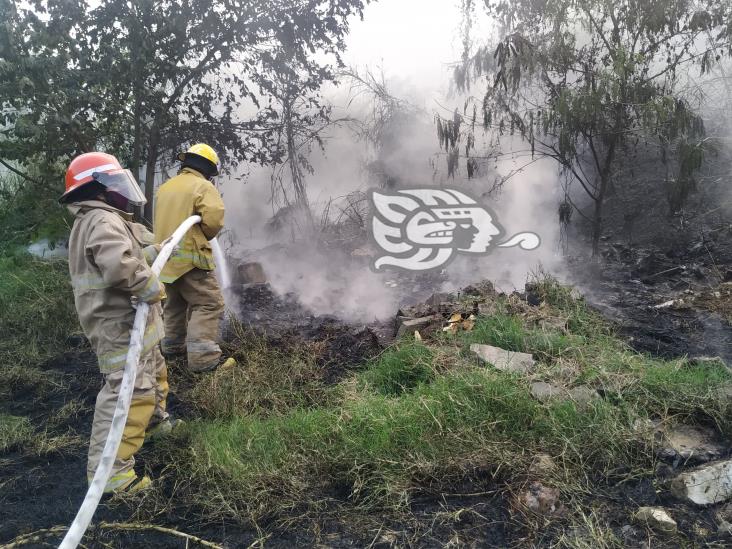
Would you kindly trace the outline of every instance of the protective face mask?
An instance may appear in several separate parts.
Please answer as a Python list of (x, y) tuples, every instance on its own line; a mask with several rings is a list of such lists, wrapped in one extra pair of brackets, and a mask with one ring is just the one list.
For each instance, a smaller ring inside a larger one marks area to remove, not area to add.
[(125, 212), (132, 213), (131, 204), (129, 200), (125, 197), (118, 193), (113, 191), (106, 191), (105, 194), (106, 202), (111, 206), (117, 209)]

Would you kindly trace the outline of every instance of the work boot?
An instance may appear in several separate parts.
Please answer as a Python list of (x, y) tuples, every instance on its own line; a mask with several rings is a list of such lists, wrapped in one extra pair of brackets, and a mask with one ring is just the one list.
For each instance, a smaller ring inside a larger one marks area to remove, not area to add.
[(221, 357), (218, 361), (206, 366), (193, 368), (189, 366), (190, 371), (197, 373), (204, 373), (211, 372), (218, 369), (227, 369), (232, 368), (237, 365), (237, 361), (232, 357), (225, 358)]
[(169, 417), (148, 428), (145, 434), (145, 439), (151, 441), (163, 438), (169, 435), (174, 430), (185, 424), (183, 420), (173, 418), (169, 416)]
[(166, 359), (171, 360), (175, 360), (183, 358), (186, 356), (185, 340), (173, 340), (165, 338), (161, 341), (160, 348), (161, 352)]
[(148, 476), (138, 477), (135, 472), (132, 470), (121, 474), (112, 476), (107, 483), (102, 495), (109, 496), (120, 494), (128, 494), (138, 492), (147, 488), (152, 484), (152, 480)]

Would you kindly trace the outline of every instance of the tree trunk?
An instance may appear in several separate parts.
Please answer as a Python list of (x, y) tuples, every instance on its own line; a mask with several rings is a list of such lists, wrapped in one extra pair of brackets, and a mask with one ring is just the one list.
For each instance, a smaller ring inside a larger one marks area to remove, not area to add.
[(599, 258), (599, 244), (602, 233), (603, 226), (602, 213), (604, 199), (599, 197), (595, 201), (595, 208), (592, 227), (592, 254), (593, 258)]
[(295, 194), (295, 203), (298, 208), (302, 210), (306, 217), (306, 221), (309, 225), (308, 229), (313, 230), (315, 224), (309, 204), (305, 182), (297, 155), (297, 146), (294, 133), (292, 106), (291, 99), (287, 98), (284, 102), (284, 114), (287, 144), (287, 153), (290, 166), (293, 189)]
[(145, 224), (152, 228), (154, 209), (154, 193), (155, 177), (159, 147), (160, 136), (157, 128), (154, 128), (150, 136), (150, 140), (148, 146), (148, 150), (145, 183), (145, 196), (148, 202), (145, 204), (143, 216)]
[(133, 85), (134, 106), (133, 109), (133, 146), (130, 170), (138, 181), (140, 177), (141, 155), (142, 93), (140, 80), (141, 74), (139, 59), (140, 38), (138, 31), (139, 15), (134, 4), (130, 7), (133, 11), (128, 23), (131, 34), (131, 46), (132, 68), (134, 76)]

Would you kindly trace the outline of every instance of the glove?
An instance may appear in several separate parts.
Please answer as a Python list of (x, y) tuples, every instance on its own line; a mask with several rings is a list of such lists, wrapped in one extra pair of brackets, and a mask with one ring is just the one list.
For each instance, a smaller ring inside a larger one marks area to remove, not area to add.
[(161, 246), (156, 244), (146, 246), (143, 250), (143, 254), (149, 266), (151, 266), (157, 257), (160, 251)]
[[(154, 304), (159, 303), (167, 297), (166, 292), (165, 294), (164, 286), (160, 285), (162, 286), (160, 292), (155, 296), (148, 300), (144, 302), (150, 305)], [(131, 305), (136, 311), (138, 307), (141, 302), (142, 302), (139, 297), (133, 295), (130, 299)]]
[(165, 292), (164, 286), (161, 282), (160, 287), (160, 292), (155, 296), (150, 299), (146, 300), (147, 303), (150, 304), (158, 303), (165, 299), (167, 296)]
[[(171, 241), (172, 237), (172, 236), (166, 239), (159, 245), (159, 249), (166, 245)], [(172, 254), (173, 254), (180, 250), (180, 242), (178, 242), (172, 249)]]

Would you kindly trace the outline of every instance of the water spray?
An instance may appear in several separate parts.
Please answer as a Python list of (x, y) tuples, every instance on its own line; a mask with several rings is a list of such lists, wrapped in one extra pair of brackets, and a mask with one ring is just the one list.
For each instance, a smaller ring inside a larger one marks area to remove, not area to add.
[(224, 290), (228, 289), (231, 284), (230, 275), (227, 262), (225, 256), (217, 238), (212, 238), (210, 242), (212, 249), (217, 270), (219, 274), (219, 281), (222, 288)]
[[(137, 307), (120, 391), (113, 418), (101, 458), (82, 504), (66, 535), (58, 549), (76, 549), (87, 529), (98, 506), (118, 452), (124, 427), (126, 423), (137, 373), (137, 367), (142, 348), (143, 339), (149, 308), (149, 303), (140, 302)], [(169, 259), (174, 249), (192, 226), (201, 222), (201, 217), (196, 215), (185, 220), (162, 247), (151, 268), (157, 276)], [(216, 242), (212, 247), (222, 253)], [(224, 263), (222, 273), (226, 271)]]

